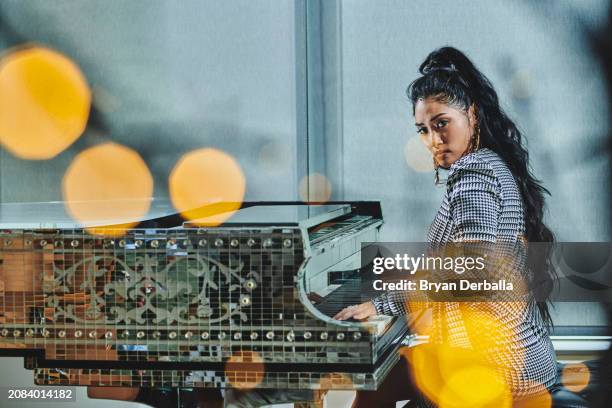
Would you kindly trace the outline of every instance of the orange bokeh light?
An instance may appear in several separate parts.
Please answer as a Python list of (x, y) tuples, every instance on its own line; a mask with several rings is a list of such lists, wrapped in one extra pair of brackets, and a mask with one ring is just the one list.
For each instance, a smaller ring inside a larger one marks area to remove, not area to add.
[(330, 182), (326, 176), (316, 172), (303, 177), (299, 184), (299, 194), (302, 201), (313, 203), (324, 203), (330, 200), (332, 193), (332, 187)]
[(564, 387), (573, 392), (579, 392), (588, 386), (590, 379), (590, 372), (588, 367), (583, 363), (572, 363), (564, 366), (561, 376), (561, 380)]
[(354, 383), (351, 377), (343, 373), (334, 372), (332, 373), (326, 373), (321, 376), (319, 380), (318, 389), (323, 390), (347, 390), (349, 391), (355, 389)]
[(242, 389), (251, 389), (256, 387), (263, 381), (265, 374), (265, 366), (262, 358), (257, 352), (251, 351), (242, 351), (234, 353), (227, 361), (225, 368), (225, 374), (232, 387)]
[(231, 217), (242, 205), (246, 189), (246, 180), (241, 168), (235, 159), (226, 153), (212, 148), (203, 148), (186, 154), (181, 158), (172, 171), (169, 178), (169, 190), (172, 203), (182, 216), (200, 226), (218, 226)]
[[(100, 235), (120, 235), (143, 219), (150, 207), (153, 190), (153, 178), (146, 164), (137, 152), (127, 147), (112, 143), (107, 143), (87, 149), (76, 156), (64, 175), (62, 189), (67, 211), (77, 221), (86, 225), (89, 232)], [(98, 226), (114, 224), (110, 227)]]
[(0, 145), (19, 158), (38, 160), (50, 159), (62, 152), (79, 138), (84, 131), (87, 123), (91, 102), (91, 92), (85, 78), (77, 65), (65, 56), (56, 51), (36, 46), (14, 50), (0, 60)]

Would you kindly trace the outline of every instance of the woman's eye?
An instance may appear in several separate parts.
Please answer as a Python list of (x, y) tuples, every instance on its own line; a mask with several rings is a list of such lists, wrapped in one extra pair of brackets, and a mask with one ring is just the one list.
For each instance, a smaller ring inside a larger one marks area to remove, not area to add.
[(417, 131), (418, 134), (424, 134), (426, 133), (426, 129), (424, 128), (418, 128)]
[(437, 123), (436, 127), (439, 129), (445, 127), (448, 123), (448, 121), (446, 120), (441, 120), (438, 122)]

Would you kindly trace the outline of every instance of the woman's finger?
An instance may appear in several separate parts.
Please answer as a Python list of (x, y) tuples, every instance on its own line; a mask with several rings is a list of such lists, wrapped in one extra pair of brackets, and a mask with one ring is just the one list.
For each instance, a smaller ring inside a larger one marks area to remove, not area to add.
[(352, 317), (352, 314), (355, 309), (355, 307), (354, 306), (350, 306), (341, 310), (341, 311), (334, 316), (335, 321), (336, 320), (344, 320), (348, 319)]
[(338, 320), (342, 320), (346, 319), (347, 312), (347, 308), (343, 309), (338, 313), (334, 316), (334, 319)]
[(352, 318), (360, 320), (364, 320), (371, 316), (376, 315), (376, 312), (371, 302), (366, 302), (361, 304), (357, 305), (350, 306), (343, 309), (338, 313), (334, 317), (335, 320), (347, 320)]

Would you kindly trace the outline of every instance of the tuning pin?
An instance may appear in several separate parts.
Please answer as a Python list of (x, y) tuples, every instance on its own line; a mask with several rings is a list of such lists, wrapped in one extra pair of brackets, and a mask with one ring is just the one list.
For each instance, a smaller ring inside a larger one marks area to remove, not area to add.
[(308, 340), (312, 338), (312, 333), (308, 331), (304, 333), (303, 336), (305, 340)]
[(328, 339), (328, 333), (326, 332), (322, 332), (320, 335), (320, 339), (325, 341), (326, 340)]
[(269, 340), (273, 340), (274, 338), (274, 332), (270, 331), (269, 330), (266, 334), (266, 338)]
[(345, 334), (343, 333), (339, 333), (336, 335), (336, 339), (339, 341), (340, 341), (344, 340), (345, 336)]

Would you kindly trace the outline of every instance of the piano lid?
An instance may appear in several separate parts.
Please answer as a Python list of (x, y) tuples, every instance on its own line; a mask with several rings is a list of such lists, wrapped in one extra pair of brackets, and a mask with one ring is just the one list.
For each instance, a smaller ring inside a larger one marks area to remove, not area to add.
[[(244, 225), (263, 226), (267, 225), (284, 226), (298, 226), (308, 228), (352, 212), (350, 204), (335, 204), (311, 205), (304, 203), (266, 202), (264, 203), (243, 203), (244, 207), (239, 210), (222, 225), (229, 226), (240, 226)], [(184, 226), (189, 226), (190, 222), (186, 222)]]
[[(319, 205), (311, 205), (299, 202), (244, 202), (242, 207), (231, 216), (223, 225), (230, 227), (249, 225), (258, 226), (298, 226), (308, 228), (351, 212), (351, 205), (347, 203), (339, 203)], [(131, 221), (124, 219), (105, 219), (93, 220), (87, 223), (80, 223), (69, 216), (63, 201), (47, 202), (5, 203), (0, 204), (0, 229), (17, 229), (60, 228), (71, 229), (118, 224)], [(167, 228), (194, 225), (189, 221), (185, 221), (176, 211), (168, 199), (152, 199), (150, 209), (146, 217), (132, 221), (141, 222), (136, 228)], [(113, 205), (112, 201), (107, 205)]]

